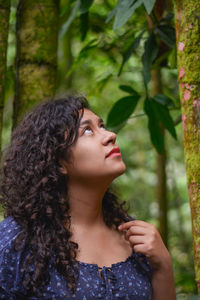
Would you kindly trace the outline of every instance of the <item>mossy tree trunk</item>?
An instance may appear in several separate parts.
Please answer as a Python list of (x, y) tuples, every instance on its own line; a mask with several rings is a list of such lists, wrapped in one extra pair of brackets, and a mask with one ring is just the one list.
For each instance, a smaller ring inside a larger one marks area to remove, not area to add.
[(6, 69), (7, 48), (8, 40), (9, 21), (10, 9), (10, 0), (0, 0), (0, 155), (1, 153), (1, 144), (2, 146), (1, 139), (2, 135), (3, 119), (4, 101), (5, 89)]
[(35, 104), (46, 98), (50, 98), (54, 95), (56, 87), (57, 52), (58, 40), (59, 6), (59, 0), (20, 0), (17, 10), (17, 23), (16, 27), (17, 43), (16, 68), (16, 92), (14, 104), (13, 124), (14, 128), (25, 112)]
[(180, 96), (182, 108), (182, 117), (184, 136), (184, 145), (187, 179), (190, 202), (192, 221), (194, 256), (194, 261), (197, 285), (200, 298), (200, 4), (199, 0), (175, 0), (175, 16), (176, 24), (177, 46), (178, 72)]

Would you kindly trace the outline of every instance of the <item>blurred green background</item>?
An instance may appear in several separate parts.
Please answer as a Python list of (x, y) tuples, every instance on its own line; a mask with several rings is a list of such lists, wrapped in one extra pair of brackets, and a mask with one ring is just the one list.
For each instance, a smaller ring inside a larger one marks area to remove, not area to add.
[[(123, 27), (113, 33), (111, 24), (101, 29), (101, 23), (106, 17), (114, 1), (109, 1), (109, 5), (102, 5), (102, 1), (97, 1), (90, 9), (91, 20), (94, 30), (90, 28), (83, 42), (80, 37), (80, 21), (76, 18), (66, 33), (59, 38), (58, 55), (58, 69), (57, 92), (58, 96), (71, 92), (79, 93), (86, 96), (93, 110), (106, 121), (108, 113), (116, 101), (126, 95), (118, 86), (124, 84), (132, 86), (139, 94), (144, 95), (144, 86), (142, 76), (141, 56), (144, 45), (145, 37), (141, 44), (125, 65), (122, 74), (118, 76), (121, 63), (123, 50), (126, 46), (123, 39), (127, 29)], [(143, 99), (142, 99), (124, 127), (119, 131), (117, 140), (127, 167), (126, 173), (117, 179), (114, 184), (119, 198), (126, 201), (130, 214), (136, 218), (158, 225), (159, 210), (156, 195), (157, 180), (156, 171), (156, 150), (152, 145), (147, 127), (147, 118), (143, 111)], [(193, 261), (192, 237), (191, 228), (191, 220), (184, 161), (184, 153), (182, 123), (176, 125), (177, 142), (166, 132), (167, 175), (168, 219), (169, 228), (168, 247), (173, 259), (177, 299), (197, 299)], [(6, 90), (3, 135), (3, 151), (5, 152), (10, 140), (12, 121), (12, 106), (14, 94), (14, 78), (16, 46), (15, 30), (17, 1), (13, 1), (11, 6), (8, 52)], [(175, 106), (170, 112), (174, 120), (180, 116), (180, 106), (179, 102), (176, 65), (171, 67), (169, 59), (166, 65), (162, 67), (163, 92), (173, 98)], [(68, 10), (66, 1), (61, 1), (60, 33), (72, 9), (68, 2)], [(136, 31), (144, 26), (145, 18), (142, 10), (138, 10), (137, 15), (132, 17), (131, 23)], [(82, 48), (92, 41), (99, 46), (92, 47), (80, 55)], [(3, 220), (3, 212), (1, 208), (0, 219)]]

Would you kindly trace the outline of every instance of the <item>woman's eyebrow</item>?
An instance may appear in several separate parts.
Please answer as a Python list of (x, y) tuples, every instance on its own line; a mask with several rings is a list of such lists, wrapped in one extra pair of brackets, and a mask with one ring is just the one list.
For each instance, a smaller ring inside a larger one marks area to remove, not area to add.
[[(92, 125), (91, 124), (93, 123), (91, 119), (89, 119), (82, 121), (80, 124), (80, 126), (86, 124)], [(98, 118), (98, 122), (97, 120), (98, 124), (104, 123), (104, 121), (100, 118)]]

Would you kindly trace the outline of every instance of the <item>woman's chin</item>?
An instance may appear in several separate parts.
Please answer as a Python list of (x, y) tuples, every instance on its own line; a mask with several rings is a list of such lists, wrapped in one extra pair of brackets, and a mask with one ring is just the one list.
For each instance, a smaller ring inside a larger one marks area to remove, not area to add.
[(124, 163), (123, 164), (118, 170), (117, 169), (115, 173), (113, 173), (114, 179), (124, 174), (126, 170), (126, 167)]

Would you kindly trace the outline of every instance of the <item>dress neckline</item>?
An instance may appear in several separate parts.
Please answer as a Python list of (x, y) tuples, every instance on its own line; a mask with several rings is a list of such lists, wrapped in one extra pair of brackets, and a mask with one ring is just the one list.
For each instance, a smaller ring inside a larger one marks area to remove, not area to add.
[(97, 265), (99, 264), (92, 263), (88, 263), (77, 260), (76, 260), (79, 265), (82, 265), (87, 267), (87, 266), (92, 268), (105, 269), (113, 269), (111, 268), (116, 267), (122, 264), (124, 264), (128, 262), (128, 261), (132, 259), (135, 253), (136, 252), (132, 251), (132, 254), (128, 256), (125, 260), (120, 261), (116, 263), (111, 264), (111, 266), (105, 266), (101, 267)]

